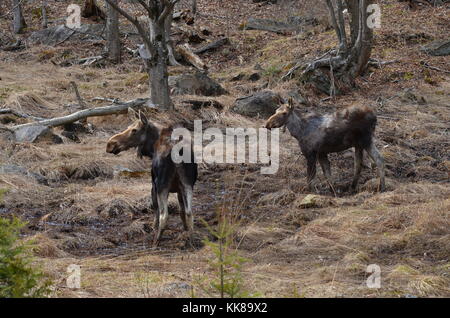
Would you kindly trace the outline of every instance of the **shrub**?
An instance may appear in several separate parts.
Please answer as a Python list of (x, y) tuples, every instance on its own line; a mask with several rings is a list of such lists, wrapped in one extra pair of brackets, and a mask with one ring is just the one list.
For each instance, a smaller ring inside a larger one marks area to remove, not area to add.
[(25, 224), (17, 218), (8, 219), (0, 217), (0, 298), (21, 298), (26, 297), (33, 298), (44, 297), (48, 295), (50, 291), (50, 281), (37, 269), (33, 267), (31, 263), (32, 259), (30, 253), (31, 249), (30, 245), (18, 242), (20, 231)]
[(205, 225), (216, 240), (215, 242), (205, 239), (205, 243), (213, 253), (214, 257), (208, 261), (211, 268), (214, 272), (214, 277), (200, 279), (198, 284), (201, 289), (212, 298), (218, 295), (222, 298), (226, 297), (235, 298), (240, 298), (257, 297), (262, 296), (258, 293), (253, 293), (244, 289), (244, 280), (242, 276), (242, 266), (249, 260), (240, 256), (236, 248), (233, 247), (233, 238), (235, 234), (237, 225), (236, 220), (226, 208), (222, 207), (221, 211), (217, 213), (218, 222), (215, 229), (211, 228), (205, 221)]

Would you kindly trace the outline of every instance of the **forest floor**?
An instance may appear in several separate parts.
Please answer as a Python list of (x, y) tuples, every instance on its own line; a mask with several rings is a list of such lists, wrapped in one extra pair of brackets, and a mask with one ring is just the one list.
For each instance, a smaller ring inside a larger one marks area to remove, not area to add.
[[(216, 225), (216, 211), (225, 209), (239, 216), (233, 245), (247, 261), (242, 268), (245, 290), (269, 297), (450, 297), (450, 138), (450, 76), (445, 73), (427, 68), (420, 62), (450, 71), (449, 57), (431, 57), (419, 50), (423, 44), (449, 36), (449, 7), (431, 8), (409, 11), (403, 2), (382, 0), (382, 28), (375, 32), (374, 58), (394, 63), (371, 69), (358, 82), (359, 89), (331, 100), (311, 90), (300, 91), (311, 102), (305, 111), (330, 112), (351, 105), (366, 105), (375, 109), (378, 116), (376, 143), (386, 160), (387, 192), (376, 192), (376, 170), (366, 167), (363, 171), (357, 195), (347, 192), (344, 187), (351, 181), (353, 168), (352, 151), (331, 155), (333, 180), (341, 190), (336, 197), (328, 189), (322, 174), (318, 172), (316, 190), (319, 200), (312, 208), (302, 208), (301, 203), (306, 195), (306, 164), (296, 141), (288, 132), (280, 134), (280, 170), (274, 175), (262, 175), (257, 164), (201, 164), (193, 201), (197, 244), (195, 249), (188, 248), (177, 211), (177, 199), (171, 195), (169, 226), (158, 249), (151, 247), (153, 216), (148, 201), (151, 187), (148, 160), (138, 159), (133, 150), (114, 156), (105, 152), (106, 142), (110, 136), (126, 128), (133, 121), (126, 115), (90, 118), (91, 131), (78, 134), (79, 143), (65, 139), (61, 145), (46, 141), (32, 144), (11, 142), (1, 137), (0, 165), (24, 167), (28, 173), (8, 172), (0, 173), (0, 187), (4, 197), (0, 207), (0, 216), (16, 215), (27, 221), (24, 238), (34, 240), (36, 261), (55, 282), (54, 297), (184, 297), (205, 295), (199, 286), (200, 280), (216, 277), (208, 262), (214, 257), (210, 248), (200, 243), (203, 237), (212, 237), (205, 224)], [(201, 55), (210, 67), (210, 73), (230, 94), (215, 98), (226, 107), (221, 111), (208, 108), (194, 110), (179, 103), (185, 96), (174, 96), (176, 111), (171, 113), (150, 112), (148, 117), (162, 123), (199, 119), (211, 127), (262, 127), (264, 120), (236, 115), (230, 110), (236, 98), (261, 90), (273, 90), (283, 95), (298, 88), (297, 80), (281, 81), (281, 77), (298, 60), (310, 60), (337, 45), (334, 32), (321, 23), (298, 34), (279, 34), (238, 29), (250, 17), (282, 19), (291, 15), (324, 15), (323, 8), (290, 7), (283, 4), (265, 5), (239, 0), (224, 1), (219, 8), (213, 0), (199, 0), (200, 14), (193, 26), (208, 28), (212, 33), (208, 40), (227, 36), (231, 43), (216, 51)], [(105, 41), (67, 41), (55, 47), (38, 45), (14, 52), (0, 51), (0, 106), (13, 108), (38, 117), (52, 117), (78, 110), (70, 82), (75, 80), (83, 98), (92, 106), (106, 105), (91, 100), (97, 96), (127, 100), (147, 96), (148, 78), (141, 70), (141, 61), (124, 51), (121, 65), (108, 64), (98, 67), (54, 65), (65, 59), (99, 55)], [(67, 269), (70, 264), (81, 265), (81, 289), (71, 289), (66, 286)], [(366, 270), (371, 263), (381, 268), (381, 288), (371, 290), (366, 284), (369, 274)], [(66, 3), (49, 1), (51, 18), (64, 17)], [(261, 69), (261, 78), (257, 82), (232, 80), (239, 74), (249, 74)], [(24, 10), (30, 29), (21, 37), (26, 38), (39, 21), (30, 8)], [(25, 121), (3, 114), (0, 121), (6, 125)], [(136, 47), (137, 38), (124, 39), (125, 46)], [(170, 74), (182, 73), (185, 67), (170, 68)], [(31, 173), (41, 174), (47, 182), (40, 183)], [(9, 22), (1, 18), (2, 31)], [(125, 173), (123, 167), (136, 173)]]

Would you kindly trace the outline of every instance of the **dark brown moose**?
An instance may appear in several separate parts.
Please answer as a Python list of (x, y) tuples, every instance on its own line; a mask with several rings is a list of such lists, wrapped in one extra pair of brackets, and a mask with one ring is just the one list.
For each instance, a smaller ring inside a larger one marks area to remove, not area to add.
[(155, 227), (154, 246), (159, 244), (162, 234), (167, 224), (168, 214), (168, 197), (169, 193), (177, 193), (180, 209), (180, 213), (184, 229), (189, 232), (189, 238), (192, 245), (193, 224), (194, 226), (192, 207), (193, 188), (197, 178), (197, 165), (194, 161), (191, 140), (182, 140), (190, 144), (191, 150), (191, 158), (190, 162), (175, 163), (172, 159), (171, 153), (173, 145), (171, 142), (172, 127), (164, 127), (148, 120), (143, 114), (139, 114), (140, 119), (130, 126), (124, 131), (111, 137), (107, 144), (106, 151), (116, 155), (123, 151), (133, 148), (137, 148), (137, 155), (140, 157), (148, 157), (152, 159), (152, 205), (156, 212), (154, 226)]
[(309, 189), (312, 190), (312, 182), (316, 174), (316, 164), (318, 160), (326, 179), (332, 191), (335, 192), (332, 184), (330, 163), (327, 155), (330, 153), (339, 152), (354, 147), (355, 151), (354, 164), (354, 177), (351, 186), (352, 190), (356, 190), (363, 164), (363, 150), (365, 150), (372, 160), (376, 163), (379, 176), (379, 182), (378, 191), (385, 191), (385, 175), (384, 160), (377, 149), (374, 143), (374, 133), (377, 121), (376, 115), (369, 107), (352, 106), (332, 114), (320, 115), (314, 113), (303, 116), (295, 110), (292, 99), (289, 99), (288, 104), (284, 104), (277, 109), (276, 113), (266, 121), (265, 127), (269, 129), (286, 126), (292, 136), (298, 140), (301, 150), (307, 161), (307, 181)]

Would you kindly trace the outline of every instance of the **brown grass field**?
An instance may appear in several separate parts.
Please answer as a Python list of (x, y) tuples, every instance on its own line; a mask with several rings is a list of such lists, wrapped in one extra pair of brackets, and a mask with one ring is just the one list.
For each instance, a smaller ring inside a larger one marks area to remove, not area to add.
[[(158, 249), (151, 247), (153, 212), (149, 209), (150, 181), (150, 161), (137, 158), (133, 150), (114, 156), (105, 152), (107, 138), (127, 127), (133, 121), (126, 115), (88, 118), (92, 131), (78, 134), (80, 143), (65, 139), (62, 145), (44, 141), (32, 144), (10, 142), (4, 132), (0, 142), (0, 165), (17, 165), (45, 177), (47, 184), (38, 183), (30, 174), (0, 173), (0, 189), (6, 193), (0, 207), (0, 216), (18, 216), (27, 221), (23, 239), (35, 241), (35, 261), (55, 281), (53, 297), (190, 297), (193, 288), (198, 297), (205, 296), (196, 285), (199, 277), (213, 277), (214, 273), (208, 264), (213, 252), (200, 241), (210, 235), (204, 221), (211, 226), (216, 223), (216, 211), (225, 208), (239, 220), (233, 247), (249, 261), (242, 267), (245, 289), (270, 297), (450, 297), (450, 79), (448, 74), (422, 67), (420, 61), (450, 71), (449, 57), (428, 57), (419, 47), (433, 39), (444, 39), (450, 33), (449, 7), (431, 8), (409, 11), (403, 2), (383, 0), (382, 28), (376, 31), (373, 57), (397, 62), (369, 70), (368, 75), (358, 81), (359, 89), (329, 101), (309, 90), (302, 91), (312, 104), (306, 109), (326, 113), (354, 104), (371, 106), (377, 113), (376, 143), (385, 158), (388, 192), (376, 193), (376, 172), (366, 159), (357, 195), (342, 191), (336, 197), (329, 191), (322, 173), (318, 170), (316, 193), (319, 197), (314, 207), (302, 208), (300, 203), (306, 195), (306, 163), (295, 140), (288, 132), (281, 133), (280, 168), (276, 175), (261, 175), (257, 164), (201, 164), (193, 201), (197, 247), (188, 249), (177, 211), (177, 198), (171, 195), (169, 226)], [(249, 16), (270, 17), (287, 10), (282, 4), (262, 7), (252, 3), (241, 6), (238, 0), (226, 0), (227, 20), (216, 18), (222, 15), (210, 0), (199, 0), (199, 9), (205, 13), (195, 23), (208, 26), (217, 36), (221, 31), (231, 39), (232, 46), (203, 56), (210, 66), (210, 75), (228, 90), (230, 94), (216, 98), (226, 107), (221, 112), (211, 108), (193, 110), (181, 103), (187, 96), (175, 96), (176, 111), (172, 113), (148, 112), (149, 118), (162, 124), (203, 119), (205, 127), (262, 127), (263, 120), (241, 116), (229, 111), (236, 98), (260, 90), (262, 84), (283, 95), (299, 86), (296, 79), (284, 83), (280, 78), (296, 59), (310, 60), (336, 45), (336, 35), (321, 24), (299, 35), (280, 35), (259, 31), (239, 31), (237, 26)], [(50, 60), (60, 62), (67, 56), (84, 57), (99, 54), (102, 46), (68, 41), (56, 47), (35, 46), (16, 52), (0, 52), (0, 107), (13, 108), (35, 116), (50, 117), (77, 111), (76, 98), (68, 82), (76, 81), (84, 99), (93, 107), (107, 104), (90, 100), (98, 96), (128, 100), (147, 96), (147, 76), (140, 71), (140, 60), (124, 53), (124, 63), (100, 68), (79, 66), (63, 67), (52, 64)], [(352, 150), (331, 156), (333, 180), (343, 190), (351, 181), (353, 170)], [(66, 287), (67, 266), (71, 264), (81, 265), (82, 289), (74, 290)], [(229, 81), (237, 74), (251, 72), (257, 63), (264, 69), (262, 80), (255, 83)], [(369, 289), (366, 285), (368, 264), (378, 264), (381, 269), (381, 289)], [(54, 1), (50, 14), (64, 16), (66, 5)], [(7, 115), (0, 115), (0, 122), (7, 125), (26, 121)], [(182, 72), (181, 68), (170, 68), (171, 75)], [(124, 44), (132, 46), (136, 39), (127, 39)], [(308, 11), (306, 7), (298, 7), (299, 15)], [(30, 23), (36, 19), (25, 11)], [(126, 167), (135, 173), (120, 172)]]

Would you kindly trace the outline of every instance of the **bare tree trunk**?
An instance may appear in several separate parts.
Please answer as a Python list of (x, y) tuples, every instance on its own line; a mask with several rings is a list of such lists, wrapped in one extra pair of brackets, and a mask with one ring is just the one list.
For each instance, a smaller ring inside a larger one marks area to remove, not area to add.
[(14, 33), (18, 34), (23, 32), (23, 30), (27, 27), (22, 11), (20, 0), (13, 0), (13, 29)]
[(47, 9), (47, 1), (43, 1), (43, 3), (41, 7), (42, 19), (42, 28), (46, 29), (48, 26)]
[[(121, 50), (119, 30), (119, 21), (118, 12), (110, 5), (106, 2), (107, 10), (106, 30), (107, 36), (107, 50), (109, 59), (115, 63), (121, 63)], [(118, 0), (112, 0), (117, 4)]]
[(147, 63), (147, 68), (149, 75), (151, 101), (161, 109), (173, 109), (173, 104), (169, 95), (168, 74), (167, 63), (168, 65), (168, 48), (166, 40), (168, 36), (166, 28), (166, 21), (159, 21), (151, 20), (150, 23), (151, 37), (150, 39), (154, 46), (155, 50), (155, 55)]
[(331, 21), (339, 41), (338, 49), (336, 54), (327, 54), (328, 56), (320, 58), (310, 63), (303, 72), (304, 80), (308, 82), (312, 82), (318, 89), (324, 92), (333, 92), (335, 83), (339, 92), (339, 87), (350, 86), (354, 86), (354, 79), (359, 76), (366, 70), (372, 49), (373, 31), (367, 24), (368, 14), (367, 7), (373, 0), (346, 0), (348, 11), (350, 18), (349, 24), (350, 28), (350, 35), (348, 39), (345, 27), (345, 22), (342, 11), (343, 9), (343, 0), (326, 0), (327, 5), (330, 13)]
[(149, 76), (151, 101), (155, 105), (161, 109), (173, 109), (173, 103), (170, 96), (167, 65), (169, 61), (169, 49), (168, 40), (170, 36), (170, 31), (171, 19), (167, 19), (169, 15), (173, 15), (173, 9), (178, 0), (154, 0), (150, 1), (142, 0), (134, 0), (148, 13), (149, 21), (149, 30), (146, 30), (137, 17), (132, 15), (123, 9), (113, 0), (104, 0), (135, 26), (144, 43), (145, 52), (144, 56), (141, 54), (144, 59)]
[(192, 0), (191, 6), (192, 10), (192, 12), (195, 16), (197, 12), (197, 0)]

